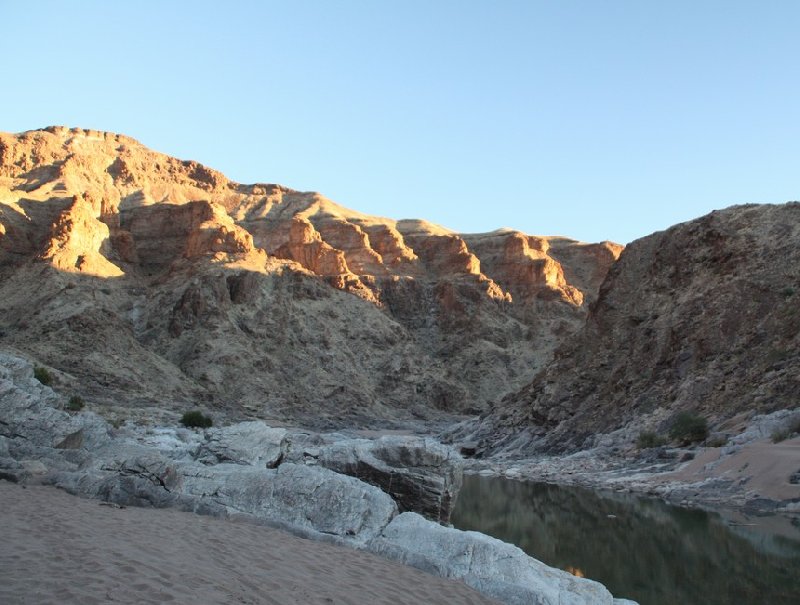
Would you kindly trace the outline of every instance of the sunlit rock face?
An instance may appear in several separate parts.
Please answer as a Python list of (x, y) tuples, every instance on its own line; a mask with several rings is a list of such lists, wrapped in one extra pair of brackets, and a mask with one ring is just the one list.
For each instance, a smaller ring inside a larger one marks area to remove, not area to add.
[(205, 404), (235, 416), (259, 416), (327, 424), (437, 418), (443, 414), (479, 411), (525, 383), (551, 356), (556, 345), (580, 327), (604, 277), (622, 248), (611, 243), (584, 244), (563, 238), (535, 237), (507, 229), (484, 234), (458, 234), (421, 220), (391, 220), (349, 210), (316, 193), (306, 193), (271, 184), (241, 185), (194, 161), (182, 161), (150, 150), (127, 136), (95, 131), (55, 127), (0, 137), (0, 343), (52, 367), (58, 382), (108, 406)]
[(588, 316), (585, 326), (557, 349), (551, 363), (524, 388), (508, 396), (484, 424), (484, 440), (491, 449), (573, 449), (602, 442), (595, 435), (619, 431), (613, 443), (630, 445), (642, 429), (665, 434), (673, 417), (680, 411), (694, 411), (706, 417), (712, 426), (743, 413), (751, 414), (797, 407), (800, 378), (800, 202), (781, 205), (739, 206), (716, 212), (630, 243), (611, 269)]

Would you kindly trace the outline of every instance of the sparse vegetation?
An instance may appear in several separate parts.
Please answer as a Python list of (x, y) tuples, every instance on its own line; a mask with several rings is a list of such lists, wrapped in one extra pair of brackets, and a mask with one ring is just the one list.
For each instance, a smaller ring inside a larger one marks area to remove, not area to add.
[(791, 287), (785, 287), (781, 292), (781, 293), (785, 298), (789, 298), (795, 294), (795, 289)]
[(790, 433), (785, 429), (778, 429), (772, 433), (771, 437), (772, 443), (778, 443), (785, 440), (789, 437)]
[(771, 436), (772, 443), (778, 443), (787, 439), (797, 434), (800, 434), (800, 417), (794, 417), (786, 427), (774, 431)]
[(213, 420), (208, 416), (197, 410), (184, 413), (180, 421), (186, 428), (210, 428), (213, 424)]
[(639, 449), (645, 449), (659, 447), (666, 444), (666, 439), (662, 436), (652, 431), (642, 431), (637, 438), (637, 445)]
[(729, 439), (724, 435), (719, 434), (717, 435), (713, 435), (707, 440), (706, 445), (709, 447), (722, 447), (726, 445)]
[(670, 429), (669, 434), (670, 438), (681, 445), (685, 446), (705, 440), (708, 436), (708, 425), (706, 419), (698, 414), (690, 412), (681, 412), (675, 418)]
[(68, 411), (79, 411), (83, 409), (85, 405), (84, 401), (79, 395), (74, 395), (70, 397), (67, 407)]
[(34, 376), (41, 384), (49, 386), (52, 382), (52, 377), (46, 368), (38, 366), (34, 366)]

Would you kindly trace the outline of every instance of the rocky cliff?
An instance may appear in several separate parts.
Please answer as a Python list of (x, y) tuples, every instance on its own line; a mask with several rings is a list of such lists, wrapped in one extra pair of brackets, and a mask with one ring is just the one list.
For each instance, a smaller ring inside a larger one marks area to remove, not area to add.
[(0, 347), (34, 359), (50, 368), (59, 389), (83, 395), (93, 408), (116, 417), (134, 416), (141, 407), (172, 408), (201, 405), (231, 416), (298, 420), (318, 425), (432, 418), (445, 414), (480, 411), (526, 383), (550, 358), (555, 345), (580, 327), (606, 273), (622, 249), (613, 243), (585, 244), (563, 238), (537, 237), (506, 229), (485, 234), (458, 234), (423, 221), (383, 219), (348, 210), (321, 196), (269, 184), (241, 185), (204, 166), (151, 151), (129, 137), (103, 132), (55, 127), (18, 134), (0, 134)]
[(630, 243), (610, 271), (582, 329), (556, 350), (554, 358), (527, 386), (505, 398), (493, 412), (474, 425), (487, 453), (573, 450), (601, 444), (630, 445), (642, 429), (665, 435), (676, 414), (685, 410), (705, 417), (713, 429), (728, 432), (752, 414), (797, 407), (800, 377), (800, 202), (781, 205), (739, 206), (716, 212)]

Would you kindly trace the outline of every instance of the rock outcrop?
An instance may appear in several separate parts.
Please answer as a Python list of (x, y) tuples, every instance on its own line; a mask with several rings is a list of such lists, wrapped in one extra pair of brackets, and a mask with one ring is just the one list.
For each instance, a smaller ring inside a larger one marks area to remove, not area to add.
[(320, 450), (317, 462), (326, 468), (358, 478), (365, 482), (379, 487), (393, 496), (401, 512), (408, 511), (418, 512), (427, 518), (440, 523), (448, 523), (462, 482), (463, 462), (454, 450), (428, 438), (403, 436), (386, 436), (373, 440), (347, 440), (332, 444)]
[(774, 206), (739, 206), (720, 211), (632, 242), (612, 267), (584, 327), (557, 350), (553, 361), (526, 387), (509, 396), (479, 423), (485, 453), (575, 450), (600, 445), (630, 446), (643, 429), (666, 435), (676, 414), (685, 410), (705, 417), (713, 429), (733, 417), (795, 408), (800, 385), (800, 314), (797, 302), (800, 295), (800, 202)]
[[(283, 461), (279, 453), (293, 450), (288, 430), (267, 428), (261, 423), (246, 423), (209, 431), (204, 435), (190, 430), (165, 427), (144, 428), (131, 425), (115, 430), (94, 413), (69, 413), (56, 408), (64, 399), (34, 378), (32, 365), (21, 358), (0, 354), (0, 479), (56, 485), (73, 493), (122, 505), (172, 507), (201, 514), (238, 518), (273, 525), (313, 539), (324, 540), (370, 551), (426, 569), (443, 577), (460, 577), (479, 591), (508, 603), (570, 603), (613, 603), (603, 586), (546, 566), (509, 545), (476, 533), (447, 529), (414, 513), (398, 514), (397, 504), (385, 490), (313, 463)], [(408, 443), (389, 439), (365, 451), (360, 444), (345, 451), (364, 451), (398, 470), (398, 474), (441, 458), (441, 450), (428, 455)], [(325, 441), (325, 437), (306, 434), (308, 443)], [(311, 447), (295, 447), (296, 451), (313, 456)], [(408, 473), (400, 481), (407, 488), (410, 480)], [(417, 448), (431, 444), (418, 441)]]
[(393, 519), (368, 548), (375, 553), (442, 577), (461, 579), (469, 586), (504, 603), (516, 605), (611, 605), (625, 601), (616, 601), (603, 585), (550, 567), (527, 556), (521, 549), (480, 533), (447, 528), (435, 524), (414, 513), (403, 513)]
[(260, 421), (252, 421), (206, 431), (206, 438), (196, 454), (198, 460), (206, 464), (230, 463), (268, 468), (274, 468), (282, 461), (289, 446), (287, 440), (287, 430), (282, 428), (273, 428)]
[(0, 133), (0, 348), (22, 352), (49, 365), (58, 385), (80, 393), (92, 408), (119, 420), (140, 414), (147, 402), (158, 401), (162, 408), (185, 408), (199, 402), (232, 419), (265, 418), (325, 426), (429, 420), (467, 411), (478, 412), (524, 383), (550, 357), (556, 344), (578, 329), (620, 247), (609, 243), (588, 245), (562, 238), (535, 237), (508, 230), (465, 236), (420, 220), (391, 220), (353, 212), (321, 196), (269, 184), (242, 185), (203, 165), (153, 152), (126, 136), (88, 130), (53, 127), (14, 135)]

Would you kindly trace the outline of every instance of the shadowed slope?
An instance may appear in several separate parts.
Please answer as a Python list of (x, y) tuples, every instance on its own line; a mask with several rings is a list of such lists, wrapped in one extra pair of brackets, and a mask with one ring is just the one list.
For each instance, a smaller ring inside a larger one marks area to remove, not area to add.
[(381, 219), (349, 210), (315, 193), (304, 193), (269, 184), (242, 185), (205, 166), (154, 152), (126, 136), (94, 131), (55, 127), (18, 134), (0, 134), (0, 345), (31, 355), (53, 368), (58, 381), (100, 404), (120, 408), (151, 402), (164, 407), (203, 403), (233, 414), (302, 419), (327, 424), (351, 420), (403, 419), (482, 409), (518, 385), (549, 358), (556, 343), (580, 325), (602, 279), (621, 247), (608, 243), (588, 245), (561, 238), (533, 237), (509, 230), (463, 236), (423, 221)]

